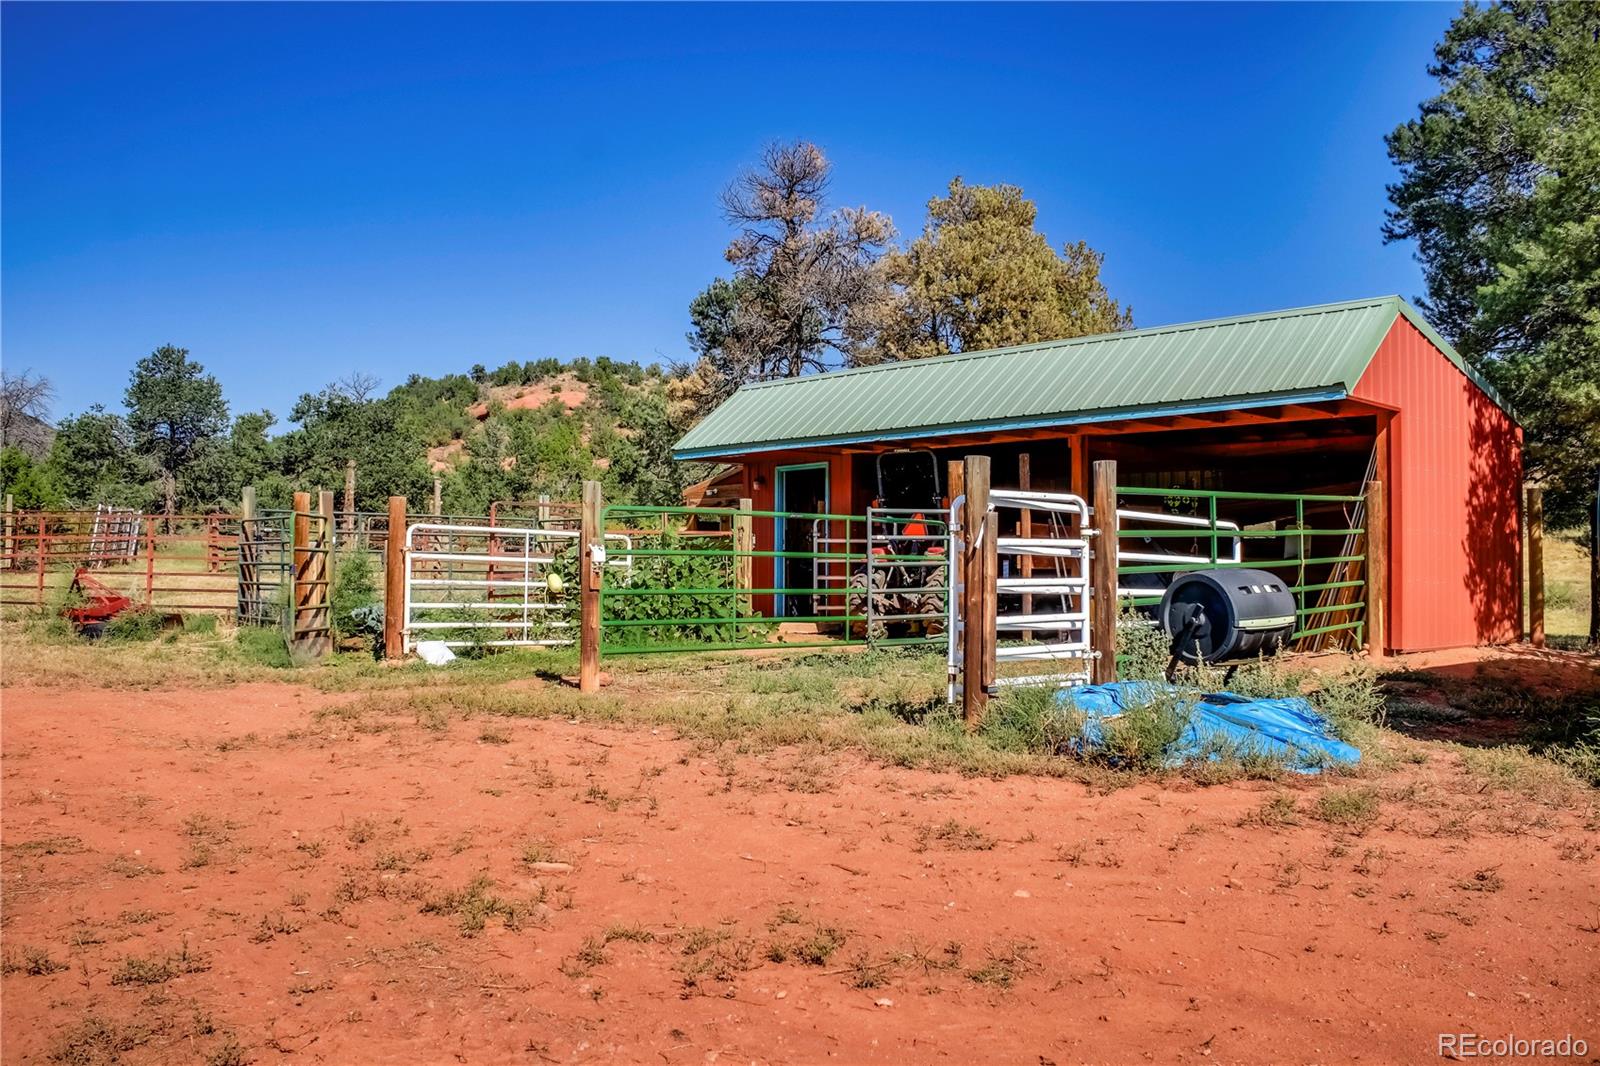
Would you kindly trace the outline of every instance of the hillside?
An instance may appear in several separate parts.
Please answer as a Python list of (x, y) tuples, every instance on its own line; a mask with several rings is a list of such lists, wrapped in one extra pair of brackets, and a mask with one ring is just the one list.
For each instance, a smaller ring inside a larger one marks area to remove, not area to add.
[(545, 492), (557, 499), (576, 499), (583, 479), (600, 479), (610, 500), (675, 503), (683, 484), (695, 473), (671, 462), (670, 447), (678, 433), (668, 421), (666, 378), (660, 368), (600, 358), (506, 364), (492, 373), (476, 366), (471, 374), (429, 378), (414, 376), (379, 402), (396, 409), (396, 433), (414, 439), (410, 446), (427, 478), (441, 477), (446, 512), (483, 514), (494, 501), (530, 500)]

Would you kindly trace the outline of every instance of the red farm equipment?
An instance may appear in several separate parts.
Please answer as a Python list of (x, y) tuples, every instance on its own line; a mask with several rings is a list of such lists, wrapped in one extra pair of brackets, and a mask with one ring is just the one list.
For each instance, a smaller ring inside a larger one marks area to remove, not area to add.
[(867, 560), (857, 565), (850, 576), (849, 614), (864, 619), (856, 624), (871, 641), (895, 635), (937, 635), (945, 630), (948, 571), (946, 555), (947, 531), (943, 505), (943, 490), (937, 458), (928, 450), (904, 450), (880, 454), (876, 461), (877, 493), (867, 517)]

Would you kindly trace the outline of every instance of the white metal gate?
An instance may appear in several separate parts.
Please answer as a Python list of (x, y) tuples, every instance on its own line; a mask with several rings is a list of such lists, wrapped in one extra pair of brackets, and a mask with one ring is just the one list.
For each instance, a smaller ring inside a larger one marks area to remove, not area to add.
[[(578, 608), (577, 568), (579, 534), (578, 530), (424, 522), (408, 526), (405, 534), (404, 649), (409, 654), (421, 640), (436, 640), (450, 647), (562, 646), (572, 644)], [(609, 564), (625, 571), (632, 567), (631, 555), (623, 552)], [(606, 540), (631, 549), (631, 539), (623, 534), (606, 534)]]
[[(1047, 667), (1017, 669), (995, 676), (998, 686), (1041, 685), (1064, 687), (1086, 684), (1091, 678), (1090, 662), (1096, 655), (1090, 637), (1090, 539), (1100, 532), (1089, 526), (1090, 509), (1085, 500), (1072, 494), (1004, 489), (990, 491), (990, 512), (1002, 512), (1000, 527), (1019, 531), (998, 536), (995, 548), (999, 567), (996, 577), (996, 665), (1046, 663)], [(970, 621), (961, 615), (963, 567), (951, 566), (954, 586), (948, 599), (948, 699), (959, 700), (961, 679), (965, 677), (963, 632)], [(965, 558), (968, 535), (983, 536), (983, 528), (970, 532), (959, 525), (966, 498), (957, 498), (951, 509), (952, 559)], [(1021, 513), (1028, 514), (1026, 529)]]

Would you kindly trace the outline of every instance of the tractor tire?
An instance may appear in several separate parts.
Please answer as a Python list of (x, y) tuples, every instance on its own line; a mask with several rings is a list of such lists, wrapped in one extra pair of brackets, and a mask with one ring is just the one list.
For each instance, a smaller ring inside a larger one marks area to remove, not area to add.
[(930, 637), (942, 635), (946, 632), (947, 605), (946, 598), (948, 566), (926, 567), (922, 591), (917, 593), (913, 613), (920, 614), (938, 614), (937, 618), (924, 619), (921, 623), (925, 635)]
[(888, 634), (887, 624), (881, 617), (887, 608), (886, 581), (886, 572), (880, 568), (870, 570), (870, 592), (874, 617), (870, 627), (864, 616), (868, 615), (869, 579), (869, 568), (861, 567), (852, 573), (849, 583), (849, 593), (846, 599), (848, 613), (853, 616), (862, 616), (862, 620), (850, 624), (851, 633), (858, 638), (871, 642), (885, 639)]

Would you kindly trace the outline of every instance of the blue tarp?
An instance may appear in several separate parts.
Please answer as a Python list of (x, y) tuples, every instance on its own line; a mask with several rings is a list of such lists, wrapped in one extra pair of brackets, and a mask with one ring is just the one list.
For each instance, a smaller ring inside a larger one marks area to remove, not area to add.
[(1258, 755), (1281, 759), (1288, 768), (1313, 774), (1330, 765), (1353, 765), (1360, 761), (1359, 750), (1335, 737), (1326, 718), (1302, 698), (1254, 698), (1228, 692), (1202, 694), (1165, 683), (1130, 681), (1062, 690), (1059, 701), (1088, 716), (1082, 735), (1090, 747), (1103, 744), (1103, 722), (1159, 699), (1176, 697), (1178, 712), (1188, 720), (1179, 737), (1168, 749), (1167, 765), (1177, 765), (1187, 761)]

